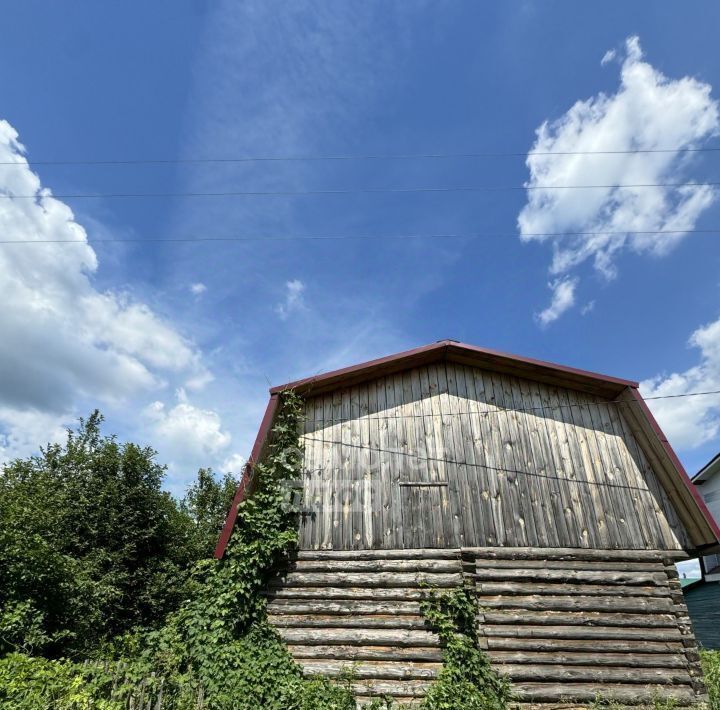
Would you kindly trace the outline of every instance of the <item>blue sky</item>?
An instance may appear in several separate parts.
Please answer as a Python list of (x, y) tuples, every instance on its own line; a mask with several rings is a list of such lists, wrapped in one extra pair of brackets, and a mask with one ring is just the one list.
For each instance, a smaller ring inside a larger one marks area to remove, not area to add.
[[(681, 187), (612, 191), (509, 191), (268, 196), (5, 200), (0, 209), (5, 238), (48, 238), (109, 239), (460, 234), (465, 238), (173, 243), (0, 245), (5, 342), (0, 351), (0, 452), (4, 458), (25, 454), (97, 405), (120, 436), (151, 442), (170, 466), (169, 485), (178, 492), (200, 464), (236, 470), (250, 449), (269, 385), (447, 337), (643, 381), (650, 396), (720, 388), (719, 234), (656, 234), (652, 230), (720, 228), (720, 202), (714, 188)], [(527, 162), (527, 151), (718, 146), (720, 73), (715, 46), (720, 7), (714, 2), (508, 2), (442, 1), (190, 2), (49, 4), (28, 0), (5, 10), (6, 35), (0, 48), (0, 112), (3, 158), (21, 165), (0, 166), (0, 192), (15, 195), (48, 187), (55, 195), (124, 192), (298, 191), (387, 188), (720, 181), (720, 154), (546, 157)], [(690, 472), (717, 452), (720, 398), (657, 401), (654, 407)], [(31, 161), (501, 152), (515, 157), (108, 165), (24, 165), (19, 140)], [(619, 231), (613, 238), (538, 239), (535, 232)], [(627, 229), (651, 232), (641, 237), (622, 234)]]

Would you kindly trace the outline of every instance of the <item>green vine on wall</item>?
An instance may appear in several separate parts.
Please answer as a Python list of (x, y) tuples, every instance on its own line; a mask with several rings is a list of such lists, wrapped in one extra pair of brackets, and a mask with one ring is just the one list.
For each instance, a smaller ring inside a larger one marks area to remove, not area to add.
[(480, 648), (477, 631), (478, 602), (473, 590), (461, 588), (441, 593), (431, 589), (421, 605), (422, 613), (431, 626), (436, 630), (443, 644), (443, 666), (437, 679), (428, 690), (423, 706), (427, 710), (504, 710), (511, 699), (511, 691), (509, 681), (494, 670), (485, 652)]
[(255, 491), (239, 505), (237, 522), (224, 559), (220, 562), (210, 561), (198, 567), (196, 592), (170, 621), (164, 631), (170, 647), (181, 649), (183, 657), (179, 669), (202, 686), (213, 708), (288, 710), (348, 710), (356, 707), (348, 685), (333, 685), (326, 679), (306, 679), (275, 630), (267, 623), (264, 590), (272, 570), (297, 540), (298, 510), (293, 500), (293, 485), (301, 476), (303, 452), (299, 442), (299, 430), (303, 414), (303, 400), (293, 391), (283, 392), (264, 460), (255, 466)]

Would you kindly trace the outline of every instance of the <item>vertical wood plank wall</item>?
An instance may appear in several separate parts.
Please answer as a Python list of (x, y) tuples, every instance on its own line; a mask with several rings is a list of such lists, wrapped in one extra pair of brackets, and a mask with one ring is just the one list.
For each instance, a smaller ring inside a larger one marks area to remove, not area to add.
[(688, 543), (687, 534), (623, 417), (622, 406), (592, 395), (451, 363), (441, 363), (414, 369), (307, 399), (304, 430), (305, 460), (303, 513), (300, 534), (300, 549), (377, 549), (512, 546), (618, 549), (680, 549)]

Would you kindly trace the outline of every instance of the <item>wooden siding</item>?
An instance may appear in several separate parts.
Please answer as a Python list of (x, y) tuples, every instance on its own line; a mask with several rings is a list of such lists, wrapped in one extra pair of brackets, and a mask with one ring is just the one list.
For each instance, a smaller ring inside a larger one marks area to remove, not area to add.
[(352, 671), (354, 689), (362, 701), (388, 694), (403, 702), (419, 702), (442, 667), (441, 641), (422, 616), (420, 603), (430, 588), (450, 589), (462, 586), (478, 595), (477, 630), (480, 644), (497, 670), (510, 678), (515, 696), (524, 703), (551, 703), (573, 707), (602, 698), (635, 705), (674, 699), (684, 706), (697, 702), (704, 694), (698, 653), (673, 562), (685, 553), (668, 551), (493, 547), (465, 549), (298, 551), (269, 583), (269, 618), (289, 647), (290, 652), (307, 673), (335, 676)]
[(621, 405), (593, 395), (449, 362), (419, 367), (307, 399), (304, 433), (305, 465), (300, 549), (389, 549), (505, 546), (518, 547), (622, 549), (680, 549), (689, 545), (688, 536), (629, 426)]
[(684, 590), (685, 602), (687, 606), (697, 640), (700, 646), (707, 649), (720, 650), (720, 582), (700, 582), (690, 586)]

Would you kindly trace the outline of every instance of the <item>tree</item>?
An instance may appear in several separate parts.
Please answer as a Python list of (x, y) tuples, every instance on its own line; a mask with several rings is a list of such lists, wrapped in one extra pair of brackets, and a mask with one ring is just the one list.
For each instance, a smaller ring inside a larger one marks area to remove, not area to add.
[(195, 547), (197, 559), (212, 554), (226, 516), (231, 504), (238, 485), (238, 479), (228, 472), (218, 482), (211, 469), (200, 468), (196, 480), (188, 489), (180, 505), (181, 509), (193, 522), (194, 526), (193, 543)]
[(151, 448), (118, 441), (101, 433), (103, 418), (97, 410), (68, 435), (65, 443), (46, 446), (39, 455), (6, 465), (0, 483), (0, 653), (18, 649), (52, 656), (88, 652), (104, 640), (133, 629), (158, 626), (183, 598), (188, 569), (199, 557), (209, 555), (210, 541), (233, 482), (230, 476), (217, 483), (209, 470), (201, 470), (184, 503), (178, 504), (162, 487), (166, 469), (156, 461), (156, 452)]

